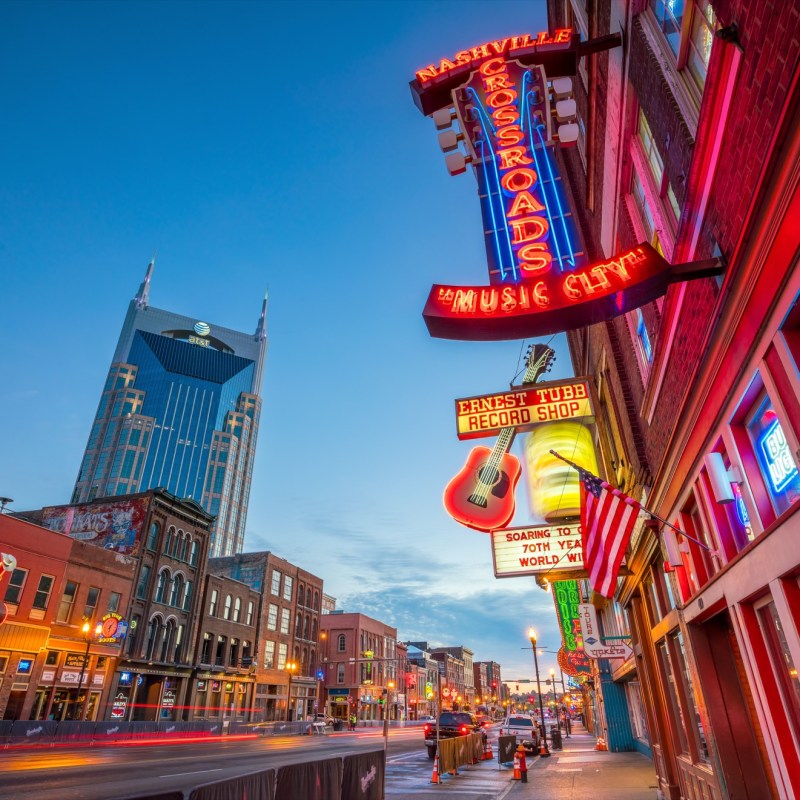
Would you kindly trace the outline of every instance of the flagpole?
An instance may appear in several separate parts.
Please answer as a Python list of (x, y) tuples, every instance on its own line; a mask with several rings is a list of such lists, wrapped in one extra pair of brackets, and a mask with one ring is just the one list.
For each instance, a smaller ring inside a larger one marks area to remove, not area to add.
[[(657, 514), (651, 511), (636, 501), (640, 509), (655, 519), (674, 530), (678, 534), (693, 542), (713, 555), (716, 551), (712, 550), (708, 545), (680, 529)], [(555, 450), (549, 450), (550, 454), (563, 461), (576, 470), (591, 475), (596, 478), (600, 479), (589, 471), (557, 453)]]

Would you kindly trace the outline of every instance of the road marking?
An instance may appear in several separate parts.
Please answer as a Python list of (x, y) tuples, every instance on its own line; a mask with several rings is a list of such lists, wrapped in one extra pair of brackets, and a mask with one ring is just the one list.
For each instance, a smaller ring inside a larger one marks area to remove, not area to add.
[(170, 775), (162, 775), (158, 777), (163, 778), (170, 778), (174, 777), (191, 775), (202, 774), (209, 772), (219, 771), (223, 771), (223, 768), (215, 768), (206, 770), (191, 772), (168, 774)]

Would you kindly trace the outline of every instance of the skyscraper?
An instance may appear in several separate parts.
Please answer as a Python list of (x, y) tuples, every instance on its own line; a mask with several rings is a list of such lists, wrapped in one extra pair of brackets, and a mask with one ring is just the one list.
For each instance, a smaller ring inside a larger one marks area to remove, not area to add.
[(220, 327), (149, 306), (149, 293), (154, 260), (127, 311), (72, 496), (72, 503), (163, 487), (177, 496), (194, 498), (215, 518), (210, 555), (228, 556), (242, 551), (261, 406), (260, 390), (266, 351), (266, 296), (254, 335)]

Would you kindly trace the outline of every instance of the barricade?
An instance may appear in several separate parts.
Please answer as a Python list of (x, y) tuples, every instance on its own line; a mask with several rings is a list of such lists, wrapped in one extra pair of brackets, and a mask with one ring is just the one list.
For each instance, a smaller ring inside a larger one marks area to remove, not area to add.
[(189, 800), (240, 800), (244, 798), (252, 798), (260, 800), (274, 800), (276, 783), (275, 776), (275, 770), (271, 769), (203, 785), (192, 790), (189, 795)]
[(0, 745), (4, 746), (8, 745), (10, 739), (13, 722), (12, 720), (0, 720)]
[(483, 737), (481, 733), (473, 733), (465, 736), (440, 739), (438, 744), (439, 762), (439, 769), (440, 773), (458, 774), (458, 767), (477, 763), (481, 758), (483, 751)]
[(158, 723), (154, 721), (134, 721), (130, 723), (130, 731), (132, 739), (141, 739), (150, 738), (156, 735)]
[(511, 764), (514, 759), (514, 755), (516, 751), (516, 736), (512, 735), (500, 736), (498, 739), (498, 764)]
[(56, 731), (57, 723), (51, 720), (15, 720), (12, 725), (9, 737), (9, 744), (14, 745), (47, 742), (51, 742)]
[(343, 760), (343, 772), (341, 786), (341, 800), (383, 800), (384, 796), (385, 772), (385, 752), (381, 750), (345, 756)]
[(305, 763), (288, 765), (278, 769), (275, 793), (275, 800), (300, 800), (300, 798), (312, 798), (316, 800), (342, 800), (342, 790), (343, 764), (341, 758), (331, 758)]
[(66, 720), (57, 723), (56, 729), (52, 737), (53, 743), (67, 743), (88, 742), (92, 740), (94, 731), (95, 723), (91, 721)]
[(113, 720), (95, 722), (92, 737), (94, 742), (106, 742), (123, 741), (130, 738), (130, 723), (125, 721)]

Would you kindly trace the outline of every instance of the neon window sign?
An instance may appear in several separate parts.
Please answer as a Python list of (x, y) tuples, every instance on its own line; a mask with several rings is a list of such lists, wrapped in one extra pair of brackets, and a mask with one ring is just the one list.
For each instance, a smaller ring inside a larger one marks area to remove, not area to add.
[(798, 469), (795, 463), (780, 424), (777, 418), (762, 434), (758, 442), (759, 447), (774, 493), (779, 494), (786, 490), (798, 474)]

